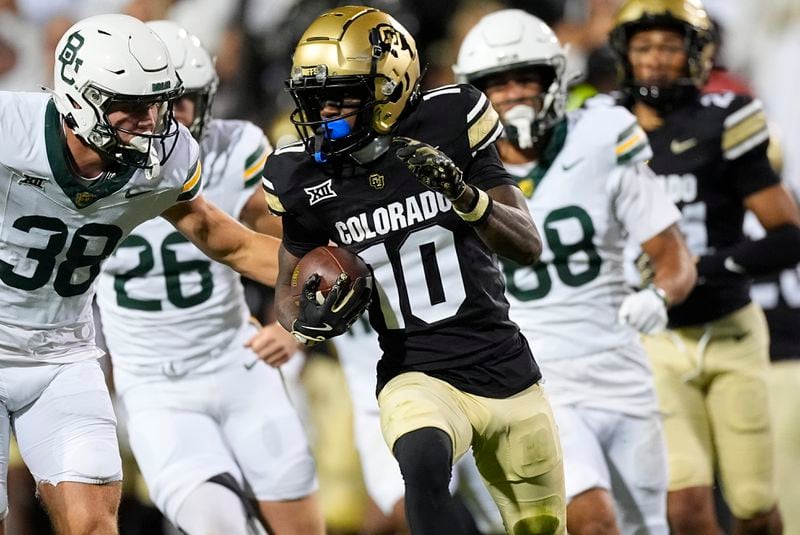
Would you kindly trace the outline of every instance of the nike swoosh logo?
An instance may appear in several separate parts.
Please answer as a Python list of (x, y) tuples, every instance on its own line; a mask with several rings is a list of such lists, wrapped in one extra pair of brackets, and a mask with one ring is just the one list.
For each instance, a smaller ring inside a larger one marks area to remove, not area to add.
[(577, 165), (585, 159), (582, 157), (578, 159), (569, 164), (562, 164), (562, 167), (563, 171), (568, 171)]
[(131, 190), (127, 190), (125, 194), (125, 198), (132, 198), (137, 197), (144, 194), (149, 193), (153, 191), (152, 189), (148, 189), (146, 190), (139, 190), (135, 191)]
[(696, 146), (698, 142), (697, 138), (689, 138), (685, 140), (681, 140), (673, 139), (670, 144), (670, 150), (675, 154), (680, 154)]
[(308, 330), (323, 331), (323, 332), (328, 331), (332, 331), (333, 327), (330, 325), (324, 322), (323, 326), (319, 327), (305, 326), (303, 328)]

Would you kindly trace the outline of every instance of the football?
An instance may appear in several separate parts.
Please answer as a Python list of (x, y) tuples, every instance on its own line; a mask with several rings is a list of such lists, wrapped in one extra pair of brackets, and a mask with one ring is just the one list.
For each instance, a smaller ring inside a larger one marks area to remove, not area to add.
[(322, 278), (318, 291), (318, 301), (326, 296), (341, 273), (346, 273), (352, 281), (365, 277), (371, 277), (371, 272), (366, 263), (357, 255), (343, 248), (332, 246), (321, 246), (312, 250), (302, 257), (292, 273), (291, 282), (292, 293), (293, 297), (298, 298), (305, 282), (314, 272)]

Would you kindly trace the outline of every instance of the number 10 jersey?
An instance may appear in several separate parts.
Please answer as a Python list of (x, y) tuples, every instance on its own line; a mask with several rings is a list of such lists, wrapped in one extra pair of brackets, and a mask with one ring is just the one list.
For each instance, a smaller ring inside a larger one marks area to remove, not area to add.
[[(378, 390), (393, 377), (408, 371), (419, 371), (445, 381), (466, 392), (496, 398), (512, 395), (535, 383), (541, 377), (525, 340), (509, 318), (502, 277), (493, 254), (472, 228), (454, 213), (450, 201), (421, 184), (391, 150), (368, 164), (356, 165), (350, 160), (322, 166), (314, 162), (301, 143), (279, 149), (270, 157), (264, 172), (264, 185), (271, 210), (283, 216), (283, 246), (297, 257), (330, 240), (357, 253), (372, 266), (377, 284), (369, 312), (370, 322), (378, 333), (383, 356), (378, 365)], [(501, 132), (498, 117), (485, 96), (469, 85), (439, 87), (423, 95), (417, 108), (399, 123), (396, 133), (439, 147), (463, 170), (465, 180), (484, 190), (516, 183), (503, 168), (492, 143)]]

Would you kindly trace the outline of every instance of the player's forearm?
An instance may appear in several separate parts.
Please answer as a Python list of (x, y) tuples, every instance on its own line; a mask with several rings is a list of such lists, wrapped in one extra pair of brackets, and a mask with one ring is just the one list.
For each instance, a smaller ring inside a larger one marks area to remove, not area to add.
[(276, 294), (274, 307), (277, 321), (284, 328), (290, 332), (292, 329), (292, 325), (297, 315), (297, 306), (291, 296), (288, 286), (279, 285), (276, 286)]
[(242, 227), (238, 237), (238, 246), (231, 250), (224, 250), (214, 251), (219, 257), (211, 257), (229, 266), (246, 277), (271, 287), (275, 287), (278, 274), (277, 252), (280, 243), (278, 239), (251, 231)]
[(644, 244), (643, 248), (650, 258), (654, 273), (652, 284), (664, 291), (666, 300), (670, 306), (678, 304), (686, 299), (697, 282), (697, 271), (680, 232), (676, 225), (672, 225)]
[(721, 249), (700, 257), (698, 261), (697, 268), (701, 277), (710, 277), (730, 275), (763, 275), (773, 273), (800, 263), (800, 228), (790, 223), (768, 231), (766, 236), (758, 240), (742, 242), (732, 247)]
[(697, 277), (697, 272), (693, 264), (689, 255), (680, 254), (672, 255), (665, 259), (656, 266), (653, 284), (665, 292), (667, 302), (671, 306), (681, 303), (686, 299), (696, 283)]
[[(538, 261), (542, 248), (541, 238), (523, 201), (516, 197), (517, 189), (509, 186), (502, 186), (483, 193), (475, 187), (465, 189), (464, 194), (453, 202), (454, 206), (462, 219), (473, 224), (478, 235), (493, 251), (522, 265), (530, 265)], [(490, 205), (483, 208), (484, 212), (481, 215), (481, 201), (476, 198), (476, 194), (491, 199)], [(469, 216), (472, 212), (479, 217), (477, 221), (470, 221)]]
[(297, 316), (298, 306), (291, 294), (291, 277), (299, 258), (291, 254), (281, 245), (278, 254), (279, 271), (277, 282), (275, 286), (276, 291), (274, 308), (277, 320), (288, 331), (292, 331), (292, 325)]

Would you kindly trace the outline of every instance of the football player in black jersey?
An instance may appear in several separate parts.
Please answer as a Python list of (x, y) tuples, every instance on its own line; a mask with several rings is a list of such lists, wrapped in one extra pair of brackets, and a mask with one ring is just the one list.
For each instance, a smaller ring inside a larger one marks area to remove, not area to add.
[[(756, 277), (751, 292), (752, 297), (764, 310), (769, 328), (771, 365), (769, 375), (769, 389), (773, 420), (775, 456), (776, 491), (786, 535), (800, 533), (800, 510), (796, 506), (800, 501), (800, 487), (797, 483), (797, 475), (800, 471), (800, 429), (797, 424), (797, 416), (800, 412), (800, 326), (800, 264), (774, 274)], [(745, 222), (745, 231), (750, 237), (757, 239), (763, 236), (763, 230), (750, 217)], [(793, 187), (794, 199), (798, 198), (797, 189)]]
[(550, 407), (538, 383), (541, 377), (525, 338), (508, 318), (503, 279), (494, 258), (499, 253), (527, 266), (538, 259), (542, 243), (515, 181), (505, 171), (492, 144), (502, 131), (497, 114), (483, 94), (470, 86), (454, 85), (419, 93), (421, 69), (413, 37), (391, 17), (373, 8), (350, 6), (330, 10), (315, 20), (303, 35), (294, 53), (292, 73), (287, 85), (298, 106), (292, 118), (304, 140), (278, 150), (268, 159), (263, 181), (270, 209), (282, 216), (284, 229), (276, 303), (277, 318), (303, 342), (309, 345), (343, 333), (371, 298), (369, 288), (362, 280), (340, 279), (325, 298), (317, 292), (318, 276), (295, 283), (304, 287), (297, 302), (291, 295), (291, 276), (299, 258), (315, 247), (332, 241), (362, 256), (372, 267), (375, 282), (369, 309), (370, 322), (379, 334), (383, 355), (378, 365), (378, 396), (384, 437), (399, 463), (406, 487), (406, 510), (412, 534), (461, 533), (448, 490), (452, 464), (472, 446), (476, 461), (510, 533), (564, 533), (564, 486), (560, 446)]
[[(654, 369), (668, 443), (670, 478), (668, 513), (673, 534), (719, 534), (711, 491), (715, 467), (719, 473), (725, 499), (736, 518), (736, 533), (781, 533), (781, 524), (774, 490), (770, 417), (767, 397), (768, 335), (762, 311), (749, 298), (750, 277), (792, 266), (800, 260), (800, 217), (796, 206), (770, 166), (766, 153), (768, 137), (766, 120), (759, 101), (731, 93), (699, 94), (711, 67), (713, 48), (709, 18), (698, 0), (628, 0), (620, 7), (610, 41), (620, 58), (627, 103), (649, 135), (654, 154), (651, 164), (682, 211), (681, 228), (697, 261), (699, 282), (685, 302), (669, 310), (670, 330), (661, 336), (648, 337), (645, 342)], [(746, 209), (753, 212), (767, 232), (763, 239), (750, 242), (743, 237), (742, 222)]]

